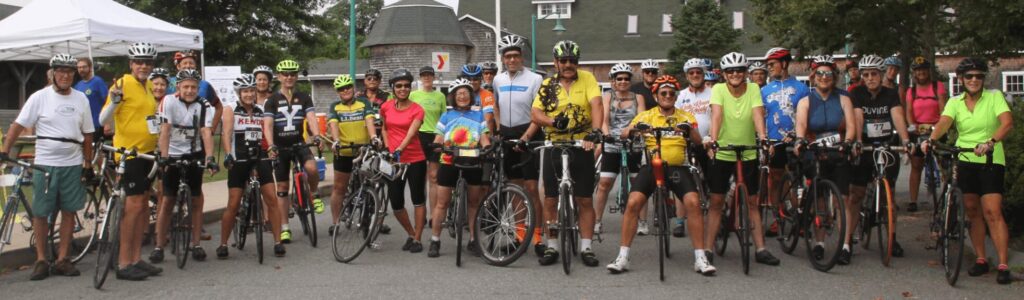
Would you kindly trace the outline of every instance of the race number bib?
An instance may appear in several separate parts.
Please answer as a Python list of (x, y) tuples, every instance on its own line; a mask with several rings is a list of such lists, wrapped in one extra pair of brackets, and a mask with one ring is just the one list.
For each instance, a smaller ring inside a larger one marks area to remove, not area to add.
[(188, 140), (194, 140), (195, 138), (195, 132), (194, 128), (174, 128), (174, 130), (172, 130), (172, 137), (179, 140), (183, 139)]
[(380, 160), (379, 163), (379, 171), (383, 174), (384, 174), (388, 176), (392, 176), (394, 171), (392, 166), (391, 163), (386, 160)]
[(840, 143), (841, 142), (840, 135), (837, 133), (827, 133), (823, 136), (819, 136), (814, 142), (826, 145), (836, 145)]
[(251, 130), (245, 132), (245, 139), (246, 141), (255, 142), (262, 140), (262, 132), (260, 131)]
[(477, 149), (459, 149), (458, 154), (459, 157), (478, 157), (479, 155), (479, 150)]
[(865, 126), (865, 130), (867, 137), (871, 138), (886, 137), (892, 135), (892, 126), (890, 122), (879, 122), (875, 123), (867, 123)]
[(149, 116), (147, 117), (146, 118), (146, 123), (150, 134), (159, 134), (159, 130), (160, 131), (158, 118), (155, 116)]

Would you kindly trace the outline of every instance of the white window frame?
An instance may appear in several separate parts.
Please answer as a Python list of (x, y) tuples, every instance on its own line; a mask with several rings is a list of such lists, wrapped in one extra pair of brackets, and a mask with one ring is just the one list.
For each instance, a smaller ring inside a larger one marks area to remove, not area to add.
[(962, 91), (962, 86), (959, 81), (956, 73), (948, 73), (949, 80), (947, 84), (949, 99), (961, 93)]
[(740, 29), (740, 30), (744, 29), (744, 15), (743, 11), (733, 11), (733, 17), (732, 28), (735, 29)]
[(673, 15), (671, 14), (662, 14), (662, 22), (661, 33), (666, 34), (672, 33), (673, 32), (672, 23), (672, 19)]
[[(1002, 89), (1005, 94), (1012, 95), (1016, 98), (1024, 94), (1024, 71), (1003, 71), (1002, 74)], [(1011, 83), (1007, 82), (1010, 77), (1016, 77), (1020, 78), (1015, 82), (1011, 84), (1018, 85), (1017, 90), (1014, 91), (1010, 91), (1009, 86)]]
[[(537, 4), (537, 13), (538, 19), (571, 19), (572, 9), (572, 2), (553, 2), (549, 3), (541, 3)], [(565, 13), (560, 14), (556, 13), (557, 7), (565, 7)], [(542, 9), (546, 7), (550, 7), (551, 9), (549, 14), (544, 14)]]
[(627, 35), (638, 35), (638, 19), (639, 19), (638, 15), (627, 15), (626, 34)]
[(812, 87), (811, 85), (810, 76), (796, 76), (797, 80), (805, 84), (808, 88)]

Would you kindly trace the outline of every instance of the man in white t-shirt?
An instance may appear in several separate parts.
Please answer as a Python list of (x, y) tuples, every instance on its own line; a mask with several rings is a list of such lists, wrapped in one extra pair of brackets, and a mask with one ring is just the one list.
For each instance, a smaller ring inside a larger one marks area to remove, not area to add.
[[(76, 213), (85, 207), (85, 190), (81, 180), (84, 175), (91, 176), (91, 163), (82, 157), (92, 157), (92, 134), (94, 130), (89, 101), (83, 92), (72, 89), (77, 63), (75, 58), (66, 54), (56, 54), (50, 61), (52, 85), (45, 87), (30, 96), (16, 119), (11, 125), (0, 152), (2, 159), (9, 160), (8, 154), (13, 144), (26, 128), (34, 128), (37, 136), (34, 164), (51, 175), (48, 182), (43, 172), (36, 171), (33, 175), (33, 199), (32, 203), (34, 235), (37, 260), (30, 278), (34, 280), (40, 280), (50, 276), (51, 266), (47, 259), (46, 247), (40, 247), (47, 239), (48, 217), (54, 216), (59, 210), (61, 217), (59, 232), (60, 236), (72, 236)], [(76, 276), (81, 275), (68, 258), (71, 239), (60, 239), (57, 258), (52, 270), (55, 275)]]
[[(711, 120), (711, 88), (705, 86), (705, 74), (708, 70), (707, 59), (691, 58), (684, 65), (684, 71), (685, 77), (688, 83), (688, 87), (681, 90), (679, 94), (675, 105), (677, 109), (688, 112), (694, 116), (697, 122), (695, 127), (698, 129), (700, 136), (705, 137), (709, 136)], [(676, 205), (677, 215), (676, 226), (672, 234), (677, 237), (685, 237), (686, 233), (683, 220), (685, 215), (684, 206), (680, 203)], [(702, 166), (706, 165), (706, 156), (696, 155), (700, 161)]]

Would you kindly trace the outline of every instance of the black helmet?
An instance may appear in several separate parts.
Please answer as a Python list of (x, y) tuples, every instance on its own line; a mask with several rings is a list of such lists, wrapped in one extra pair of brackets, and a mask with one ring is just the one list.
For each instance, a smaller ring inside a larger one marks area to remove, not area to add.
[(419, 69), (419, 75), (421, 76), (428, 73), (431, 75), (435, 75), (435, 71), (433, 67), (431, 66), (424, 66)]
[(393, 72), (389, 80), (389, 84), (393, 86), (397, 81), (402, 80), (406, 80), (412, 82), (414, 79), (413, 75), (406, 69), (402, 68), (393, 71)]
[(911, 69), (914, 70), (924, 68), (928, 68), (929, 70), (932, 66), (932, 63), (923, 57), (921, 56), (917, 56), (912, 60), (911, 65)]
[(969, 57), (962, 60), (958, 65), (955, 70), (956, 74), (962, 74), (968, 71), (972, 70), (976, 70), (988, 73), (988, 66), (986, 61), (979, 58)]
[(381, 72), (379, 70), (373, 69), (372, 68), (365, 71), (364, 76), (374, 76), (378, 78), (381, 78), (382, 76)]
[(580, 48), (578, 44), (572, 41), (568, 40), (564, 40), (558, 42), (553, 48), (553, 53), (555, 58), (569, 58), (580, 59)]

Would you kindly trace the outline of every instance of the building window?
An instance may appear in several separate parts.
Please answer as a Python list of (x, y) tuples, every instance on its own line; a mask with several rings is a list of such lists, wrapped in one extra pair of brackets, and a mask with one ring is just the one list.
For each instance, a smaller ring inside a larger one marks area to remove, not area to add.
[(1015, 98), (1019, 98), (1024, 95), (1024, 71), (1008, 71), (1002, 73), (1002, 88), (1005, 94), (1011, 95)]
[(670, 14), (663, 14), (662, 17), (661, 33), (671, 33), (672, 31), (672, 15)]
[(951, 98), (962, 93), (963, 91), (963, 87), (959, 81), (956, 73), (948, 73), (949, 81), (948, 80), (949, 93), (949, 97)]
[(538, 19), (571, 19), (571, 3), (543, 3), (537, 5), (537, 11)]
[(627, 23), (626, 34), (631, 35), (636, 35), (637, 33), (637, 26), (638, 16), (636, 15), (628, 15), (627, 18)]
[(809, 76), (797, 76), (797, 80), (805, 84), (808, 88), (812, 88), (812, 85)]
[(743, 12), (741, 11), (734, 11), (733, 14), (733, 23), (732, 28), (735, 29), (743, 29)]

